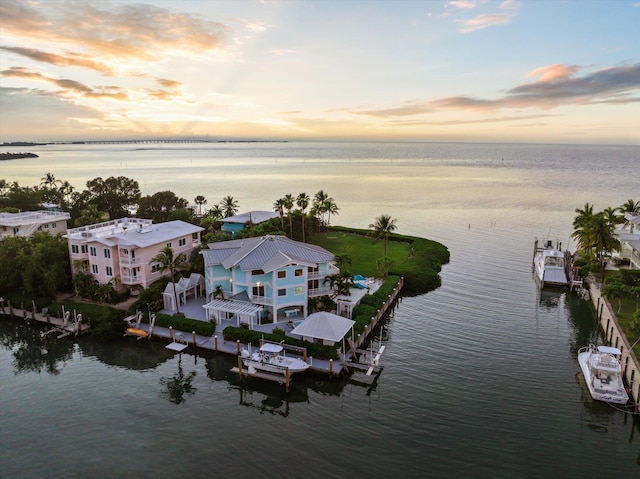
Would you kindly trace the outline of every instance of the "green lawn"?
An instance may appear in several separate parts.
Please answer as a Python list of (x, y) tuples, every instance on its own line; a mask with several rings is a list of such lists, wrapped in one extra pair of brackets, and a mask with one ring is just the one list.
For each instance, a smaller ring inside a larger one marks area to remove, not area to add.
[[(387, 250), (387, 257), (393, 261), (389, 274), (403, 276), (405, 280), (405, 294), (423, 294), (440, 286), (440, 280), (439, 273), (443, 264), (449, 262), (449, 252), (444, 245), (427, 239), (393, 234), (388, 241)], [(384, 255), (384, 240), (375, 240), (369, 236), (369, 231), (339, 227), (333, 227), (329, 232), (312, 235), (307, 241), (312, 244), (320, 246), (334, 254), (348, 256), (351, 260), (351, 265), (346, 267), (352, 272), (368, 277), (381, 277), (381, 272), (378, 267), (378, 262)]]

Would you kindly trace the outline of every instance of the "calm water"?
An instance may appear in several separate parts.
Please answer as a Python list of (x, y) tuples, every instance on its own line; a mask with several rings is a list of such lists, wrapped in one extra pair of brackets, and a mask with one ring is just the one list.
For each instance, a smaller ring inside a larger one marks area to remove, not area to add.
[(384, 370), (373, 388), (355, 374), (350, 380), (329, 381), (313, 376), (298, 380), (289, 396), (276, 386), (253, 380), (241, 384), (228, 370), (235, 365), (232, 357), (169, 353), (161, 343), (129, 341), (107, 346), (84, 339), (47, 343), (38, 333), (14, 322), (0, 321), (0, 477), (8, 477), (224, 477), (319, 477), (487, 477), (498, 478), (587, 477), (640, 472), (640, 428), (632, 417), (607, 405), (592, 402), (581, 381), (575, 351), (599, 334), (589, 304), (564, 294), (541, 295), (532, 276), (531, 261), (534, 237), (569, 242), (574, 209), (590, 201), (598, 210), (640, 197), (640, 147), (539, 145), (392, 143), (270, 143), (266, 144), (46, 146), (33, 149), (41, 158), (0, 163), (0, 178), (33, 187), (48, 171), (82, 189), (90, 178), (122, 175), (138, 180), (144, 195), (168, 189), (191, 201), (201, 193), (211, 205), (227, 195), (235, 196), (242, 210), (267, 209), (284, 194), (325, 190), (342, 210), (332, 223), (364, 228), (383, 212), (398, 219), (399, 232), (439, 240), (451, 249), (451, 261), (442, 271), (442, 287), (426, 295), (402, 299), (383, 331)]

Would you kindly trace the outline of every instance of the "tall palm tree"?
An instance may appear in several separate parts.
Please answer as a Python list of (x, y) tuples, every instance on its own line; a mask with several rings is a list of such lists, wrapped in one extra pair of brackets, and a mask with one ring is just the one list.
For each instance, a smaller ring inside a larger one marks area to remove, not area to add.
[(62, 198), (66, 203), (70, 203), (72, 194), (73, 193), (75, 189), (69, 182), (70, 181), (64, 180), (61, 184), (59, 188), (59, 192)]
[(583, 209), (575, 209), (576, 215), (572, 224), (574, 230), (571, 236), (576, 240), (578, 248), (586, 252), (591, 256), (593, 253), (592, 249), (593, 247), (593, 241), (591, 225), (594, 216), (593, 209), (593, 205), (586, 203)]
[(202, 205), (208, 204), (207, 203), (207, 201), (205, 197), (201, 195), (197, 195), (194, 199), (194, 201), (198, 206), (198, 214), (201, 215), (202, 209)]
[(313, 208), (316, 213), (319, 217), (322, 223), (324, 223), (325, 201), (329, 198), (328, 194), (323, 191), (324, 190), (320, 190), (314, 195), (313, 204)]
[(231, 217), (237, 214), (239, 207), (238, 203), (232, 196), (228, 195), (222, 201), (220, 206), (224, 212), (224, 217), (227, 218)]
[(374, 223), (370, 224), (369, 227), (373, 229), (373, 237), (377, 239), (384, 239), (384, 257), (387, 258), (387, 246), (388, 238), (389, 234), (397, 229), (396, 219), (392, 219), (390, 215), (383, 214), (376, 218)]
[(327, 214), (327, 225), (331, 224), (330, 223), (331, 215), (337, 216), (339, 213), (339, 209), (333, 198), (328, 198), (324, 201), (323, 205), (323, 209)]
[(305, 193), (300, 193), (296, 199), (296, 204), (300, 209), (302, 213), (302, 239), (305, 243), (305, 227), (306, 211), (305, 211), (308, 206), (310, 201), (310, 196)]
[(48, 172), (45, 176), (41, 178), (41, 183), (39, 184), (47, 189), (55, 189), (60, 184), (60, 180), (56, 179), (54, 174)]
[(289, 218), (290, 228), (290, 238), (292, 238), (292, 217), (291, 212), (295, 203), (294, 197), (290, 194), (288, 194), (284, 196), (283, 201), (284, 201), (283, 205), (286, 211)]
[(173, 284), (174, 299), (176, 306), (176, 313), (179, 313), (179, 303), (175, 283), (174, 281), (175, 273), (184, 267), (187, 262), (186, 256), (182, 253), (174, 257), (174, 252), (170, 246), (165, 246), (162, 251), (152, 258), (149, 264), (159, 263), (161, 274), (168, 269), (170, 272), (170, 278)]
[(281, 198), (274, 202), (273, 208), (275, 212), (277, 212), (281, 220), (281, 227), (284, 232), (284, 205), (285, 199)]

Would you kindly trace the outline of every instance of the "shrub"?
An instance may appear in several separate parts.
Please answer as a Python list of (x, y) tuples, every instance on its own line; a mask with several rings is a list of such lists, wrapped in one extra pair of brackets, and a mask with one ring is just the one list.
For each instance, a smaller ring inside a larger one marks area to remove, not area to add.
[[(206, 336), (213, 336), (216, 327), (215, 323), (208, 322), (182, 317), (180, 316), (157, 313), (156, 318), (155, 325), (167, 328), (172, 327), (174, 330), (181, 331), (188, 333), (195, 331), (197, 335)], [(148, 323), (148, 316), (143, 321)]]

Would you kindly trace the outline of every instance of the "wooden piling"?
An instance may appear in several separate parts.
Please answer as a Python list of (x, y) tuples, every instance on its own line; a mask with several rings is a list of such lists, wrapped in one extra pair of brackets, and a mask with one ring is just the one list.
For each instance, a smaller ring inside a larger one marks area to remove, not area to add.
[(192, 331), (192, 336), (193, 344), (194, 348), (197, 348), (197, 343), (196, 332), (194, 331)]
[(218, 337), (216, 334), (214, 337), (214, 349), (217, 353), (218, 349)]
[(169, 326), (169, 336), (172, 341), (173, 341), (173, 330), (172, 326)]

